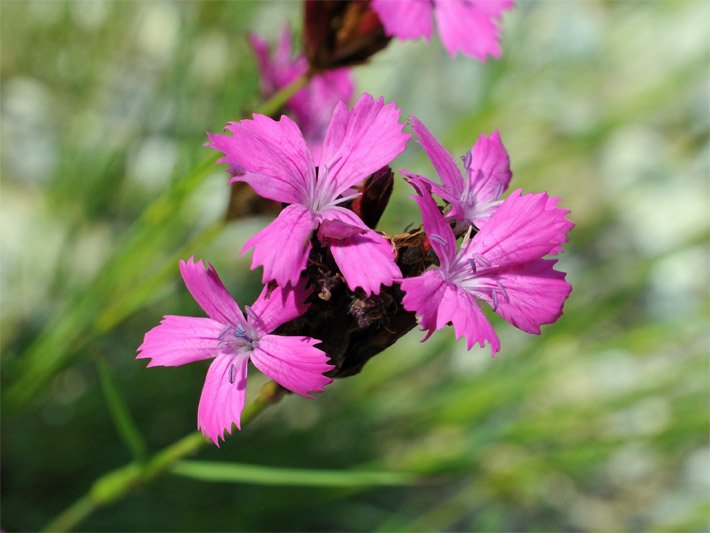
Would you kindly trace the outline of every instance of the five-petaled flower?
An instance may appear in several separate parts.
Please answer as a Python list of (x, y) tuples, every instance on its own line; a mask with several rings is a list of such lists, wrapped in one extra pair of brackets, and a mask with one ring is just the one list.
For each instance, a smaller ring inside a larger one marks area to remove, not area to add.
[(233, 134), (210, 134), (210, 145), (226, 154), (221, 161), (238, 164), (245, 171), (231, 180), (247, 182), (260, 196), (288, 204), (274, 221), (245, 244), (243, 251), (254, 248), (252, 270), (262, 264), (264, 283), (274, 280), (281, 286), (296, 283), (306, 266), (312, 246), (311, 240), (315, 232), (321, 244), (328, 246), (334, 259), (351, 290), (361, 287), (367, 294), (379, 293), (381, 285), (390, 285), (401, 276), (391, 243), (381, 235), (367, 227), (357, 215), (339, 205), (354, 198), (352, 189), (370, 175), (389, 163), (403, 151), (410, 136), (402, 131), (403, 125), (398, 122), (400, 114), (394, 103), (385, 104), (382, 98), (376, 100), (365, 92), (350, 112), (342, 101), (336, 106), (325, 137), (319, 161), (315, 162), (297, 125), (285, 115), (278, 122), (263, 115), (254, 115), (253, 119), (229, 123), (226, 129)]
[(310, 392), (322, 392), (331, 379), (323, 375), (334, 367), (328, 364), (328, 355), (313, 346), (321, 341), (302, 336), (284, 336), (271, 334), (278, 326), (303, 314), (308, 306), (303, 302), (310, 292), (301, 283), (287, 289), (265, 287), (258, 299), (251, 307), (245, 305), (246, 317), (224, 286), (211, 265), (206, 269), (201, 260), (195, 263), (192, 258), (186, 262), (180, 260), (180, 270), (187, 288), (209, 318), (166, 315), (159, 325), (148, 332), (139, 348), (137, 358), (150, 358), (149, 366), (175, 366), (210, 358), (214, 359), (209, 368), (198, 407), (198, 428), (217, 445), (226, 432), (231, 433), (232, 423), (240, 429), (240, 416), (244, 406), (248, 364), (250, 360), (262, 372), (287, 389), (297, 394), (308, 397)]
[(411, 116), (411, 126), (441, 179), (442, 185), (402, 169), (402, 174), (420, 181), (428, 183), (434, 193), (451, 205), (451, 210), (447, 213), (447, 217), (460, 221), (462, 225), (473, 224), (480, 228), (502, 202), (502, 194), (507, 189), (512, 176), (508, 154), (496, 129), (490, 136), (481, 134), (472, 149), (462, 157), (466, 176), (462, 174), (452, 156), (416, 117)]
[(432, 34), (432, 18), (436, 19), (440, 37), (444, 47), (452, 57), (459, 51), (468, 56), (474, 57), (485, 62), (489, 55), (499, 59), (501, 52), (498, 23), (502, 16), (503, 11), (513, 7), (513, 0), (372, 0), (372, 7), (378, 14), (387, 34), (406, 40), (423, 37), (428, 41)]
[(569, 211), (556, 207), (558, 200), (544, 193), (523, 195), (520, 190), (514, 191), (500, 206), (479, 232), (470, 239), (470, 229), (457, 252), (454, 232), (435, 203), (425, 182), (409, 178), (418, 194), (414, 196), (420, 208), (427, 237), (441, 265), (419, 276), (402, 280), (401, 287), (405, 293), (402, 302), (406, 309), (418, 313), (422, 330), (429, 330), (425, 340), (435, 331), (451, 322), (457, 338), (466, 337), (468, 350), (477, 344), (490, 343), (494, 356), (499, 350), (500, 342), (490, 323), (475, 300), (483, 300), (506, 320), (525, 332), (539, 334), (541, 325), (556, 321), (562, 314), (562, 307), (572, 288), (565, 280), (565, 273), (552, 269), (557, 261), (543, 257), (560, 253), (573, 223), (564, 217)]
[[(301, 129), (315, 160), (318, 160), (321, 147), (329, 120), (336, 105), (340, 101), (349, 102), (353, 96), (354, 84), (348, 67), (324, 71), (314, 75), (307, 85), (295, 93), (285, 105), (285, 109), (294, 119)], [(294, 57), (292, 49), (292, 36), (289, 28), (285, 26), (274, 51), (270, 53), (268, 43), (258, 35), (252, 33), (248, 38), (258, 62), (262, 80), (262, 93), (268, 98), (306, 73), (309, 67), (305, 55), (301, 54)]]

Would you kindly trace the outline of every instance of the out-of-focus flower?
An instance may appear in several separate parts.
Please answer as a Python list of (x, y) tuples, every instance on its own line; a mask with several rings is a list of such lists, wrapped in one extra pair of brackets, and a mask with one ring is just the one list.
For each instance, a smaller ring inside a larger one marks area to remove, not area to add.
[(372, 8), (378, 13), (387, 34), (406, 40), (423, 37), (428, 41), (432, 34), (432, 18), (435, 18), (442, 43), (452, 57), (459, 52), (486, 62), (488, 55), (498, 59), (502, 54), (498, 25), (504, 10), (511, 9), (514, 5), (513, 0), (372, 0)]
[(150, 358), (149, 366), (175, 366), (210, 358), (214, 359), (209, 368), (198, 407), (198, 429), (217, 445), (226, 432), (231, 433), (232, 423), (240, 429), (240, 416), (244, 406), (248, 363), (250, 359), (259, 370), (287, 389), (297, 394), (308, 397), (310, 392), (321, 392), (332, 380), (322, 374), (333, 368), (324, 352), (313, 346), (321, 341), (309, 337), (275, 335), (271, 334), (277, 327), (300, 316), (308, 307), (304, 302), (309, 293), (302, 283), (288, 289), (266, 287), (252, 307), (245, 306), (245, 316), (226, 289), (211, 265), (206, 269), (201, 260), (195, 263), (192, 258), (186, 262), (180, 261), (181, 274), (189, 291), (209, 318), (166, 315), (159, 325), (148, 332), (139, 348), (137, 358)]
[(565, 273), (552, 269), (557, 261), (543, 258), (561, 251), (561, 245), (568, 240), (566, 234), (574, 225), (565, 216), (569, 211), (556, 207), (558, 200), (544, 193), (522, 195), (518, 189), (504, 201), (480, 232), (470, 239), (470, 229), (457, 252), (455, 235), (434, 201), (426, 183), (410, 178), (418, 194), (414, 196), (420, 207), (427, 237), (441, 265), (419, 276), (402, 280), (401, 287), (406, 294), (401, 302), (406, 309), (418, 313), (422, 330), (428, 330), (425, 340), (435, 331), (451, 322), (457, 338), (466, 336), (468, 349), (489, 342), (494, 356), (499, 351), (500, 342), (492, 326), (479, 307), (476, 300), (486, 302), (507, 321), (525, 332), (539, 334), (541, 325), (556, 321), (562, 314), (562, 307), (572, 288), (565, 280)]
[(316, 71), (322, 71), (340, 67), (361, 64), (365, 62), (375, 53), (387, 46), (391, 38), (387, 36), (378, 16), (368, 1), (356, 0), (307, 0), (304, 4), (304, 48), (309, 62)]
[(494, 131), (490, 136), (482, 134), (470, 151), (462, 157), (466, 176), (462, 174), (452, 156), (416, 117), (412, 115), (411, 120), (412, 128), (419, 138), (420, 142), (441, 179), (442, 185), (402, 169), (403, 174), (428, 183), (433, 191), (453, 207), (446, 215), (458, 221), (475, 224), (480, 229), (502, 202), (501, 198), (503, 193), (507, 188), (512, 177), (509, 158), (498, 131)]
[(245, 171), (243, 175), (236, 176), (231, 180), (247, 182), (261, 196), (288, 204), (274, 221), (246, 243), (243, 251), (254, 248), (252, 268), (263, 265), (263, 282), (274, 280), (280, 285), (297, 282), (307, 263), (312, 246), (311, 240), (315, 231), (321, 244), (328, 247), (350, 289), (362, 288), (367, 294), (379, 293), (381, 285), (390, 285), (401, 273), (395, 262), (391, 243), (366, 225), (354, 212), (338, 205), (353, 199), (356, 195), (342, 196), (369, 176), (389, 163), (403, 151), (410, 136), (402, 131), (403, 125), (399, 122), (400, 110), (392, 103), (385, 105), (382, 98), (376, 100), (365, 92), (350, 112), (342, 101), (335, 108), (322, 148), (320, 162), (317, 167), (297, 124), (283, 115), (278, 122), (262, 115), (254, 115), (252, 120), (229, 123), (226, 128), (231, 134), (210, 134), (210, 145), (226, 154), (222, 161), (236, 161)]
[[(318, 73), (288, 101), (284, 109), (296, 122), (300, 127), (307, 143), (317, 161), (328, 123), (336, 104), (340, 101), (349, 102), (353, 96), (355, 86), (348, 68), (339, 68)], [(289, 27), (285, 27), (274, 51), (270, 52), (268, 43), (256, 34), (249, 35), (250, 43), (258, 62), (262, 77), (262, 90), (264, 97), (268, 98), (307, 72), (309, 65), (304, 55), (293, 56), (292, 37)]]

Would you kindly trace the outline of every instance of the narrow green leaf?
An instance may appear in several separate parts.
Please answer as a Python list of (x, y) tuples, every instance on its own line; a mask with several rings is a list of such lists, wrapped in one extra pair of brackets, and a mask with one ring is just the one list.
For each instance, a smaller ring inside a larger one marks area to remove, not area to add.
[(414, 485), (417, 481), (417, 476), (411, 473), (346, 470), (325, 470), (281, 468), (225, 462), (201, 461), (180, 461), (173, 466), (170, 471), (175, 474), (197, 480), (204, 481), (228, 483), (243, 483), (263, 485), (331, 487), (394, 486)]
[[(20, 363), (18, 375), (7, 393), (9, 399), (20, 404), (31, 400), (53, 375), (73, 357), (80, 353), (79, 349), (97, 335), (105, 332), (146, 301), (154, 288), (174, 275), (176, 262), (184, 252), (183, 234), (174, 221), (174, 216), (213, 167), (218, 156), (209, 155), (189, 173), (175, 180), (167, 191), (155, 200), (126, 234), (121, 244), (100, 274), (81, 291), (26, 350), (19, 359)], [(209, 240), (216, 235), (215, 227), (211, 226), (197, 236)], [(156, 258), (157, 243), (172, 252)], [(196, 238), (189, 242), (196, 246)]]
[(136, 425), (131, 416), (125, 403), (111, 377), (109, 369), (103, 357), (97, 357), (97, 367), (102, 390), (112, 418), (115, 424), (119, 434), (136, 459), (141, 460), (145, 458), (147, 451), (145, 443)]

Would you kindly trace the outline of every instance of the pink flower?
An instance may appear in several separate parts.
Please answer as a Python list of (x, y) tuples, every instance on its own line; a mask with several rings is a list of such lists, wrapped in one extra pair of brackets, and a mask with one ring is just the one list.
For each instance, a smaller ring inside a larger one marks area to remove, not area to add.
[(246, 317), (224, 286), (211, 264), (206, 270), (201, 260), (196, 264), (192, 258), (186, 262), (180, 260), (180, 270), (187, 288), (209, 318), (166, 315), (159, 325), (148, 332), (138, 350), (137, 358), (150, 358), (149, 366), (175, 366), (210, 358), (214, 359), (209, 368), (198, 407), (198, 429), (217, 445), (226, 432), (231, 433), (232, 423), (240, 429), (240, 416), (244, 406), (248, 363), (250, 359), (258, 369), (281, 385), (297, 394), (308, 397), (310, 392), (322, 392), (331, 379), (322, 374), (335, 367), (328, 364), (328, 355), (313, 346), (321, 341), (308, 337), (271, 335), (277, 327), (303, 314), (308, 306), (303, 302), (309, 293), (301, 283), (287, 291), (277, 287), (269, 292), (266, 286), (252, 307), (245, 306)]
[(402, 170), (404, 175), (426, 182), (436, 194), (453, 207), (446, 216), (466, 224), (471, 223), (480, 228), (502, 202), (502, 194), (507, 189), (512, 176), (508, 155), (497, 130), (489, 136), (482, 134), (469, 152), (462, 157), (466, 176), (461, 173), (452, 156), (416, 117), (411, 116), (411, 126), (441, 179), (441, 186), (421, 176)]
[[(336, 105), (340, 101), (348, 102), (353, 98), (354, 84), (348, 68), (341, 68), (327, 71), (314, 76), (307, 86), (298, 91), (286, 104), (285, 109), (295, 120), (300, 127), (317, 164), (321, 147), (329, 120)], [(293, 57), (291, 30), (285, 26), (274, 53), (270, 55), (268, 43), (256, 34), (250, 35), (249, 41), (259, 64), (262, 77), (262, 93), (268, 98), (294, 81), (308, 70), (308, 62), (303, 54)]]
[(251, 248), (255, 249), (251, 269), (264, 265), (263, 282), (274, 280), (280, 285), (297, 282), (307, 263), (312, 246), (311, 241), (314, 232), (322, 244), (329, 247), (333, 257), (351, 290), (360, 287), (368, 294), (379, 293), (381, 285), (390, 285), (402, 274), (394, 261), (395, 256), (390, 242), (379, 234), (367, 227), (356, 214), (338, 205), (352, 199), (353, 195), (341, 196), (368, 176), (389, 163), (403, 151), (410, 136), (402, 131), (402, 125), (398, 121), (400, 112), (393, 103), (385, 105), (381, 97), (376, 102), (370, 94), (363, 94), (350, 112), (342, 101), (335, 108), (323, 145), (320, 165), (316, 168), (313, 156), (296, 124), (284, 115), (278, 122), (262, 115), (254, 115), (253, 119), (229, 123), (226, 128), (234, 135), (210, 134), (210, 145), (226, 154), (221, 162), (235, 162), (244, 169), (244, 174), (231, 179), (248, 183), (260, 196), (288, 204), (274, 221), (245, 244), (242, 254)]
[(572, 288), (565, 280), (565, 273), (553, 270), (556, 260), (542, 259), (546, 255), (559, 253), (573, 223), (564, 217), (569, 211), (556, 207), (559, 199), (548, 197), (546, 193), (522, 195), (520, 190), (514, 191), (502, 204), (482, 229), (471, 239), (469, 231), (457, 252), (455, 235), (436, 205), (424, 183), (410, 179), (419, 193), (414, 197), (419, 204), (427, 237), (441, 265), (417, 277), (404, 279), (401, 283), (402, 290), (406, 293), (402, 301), (405, 308), (419, 314), (422, 330), (428, 330), (425, 340), (436, 330), (452, 322), (457, 339), (466, 336), (468, 349), (489, 342), (494, 356), (501, 346), (498, 337), (475, 300), (486, 302), (507, 321), (525, 332), (539, 334), (541, 325), (556, 321), (562, 314), (562, 307)]
[(515, 3), (511, 0), (372, 0), (372, 7), (378, 14), (387, 34), (406, 40), (423, 37), (428, 41), (432, 34), (432, 16), (436, 18), (439, 33), (444, 47), (452, 57), (459, 51), (466, 55), (486, 62), (488, 56), (499, 58), (501, 54), (500, 40), (498, 23), (504, 10), (512, 9)]

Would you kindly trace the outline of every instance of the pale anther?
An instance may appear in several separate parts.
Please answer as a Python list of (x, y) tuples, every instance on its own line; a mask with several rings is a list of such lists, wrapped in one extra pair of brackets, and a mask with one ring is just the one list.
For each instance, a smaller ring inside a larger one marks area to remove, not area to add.
[(491, 267), (491, 263), (482, 256), (481, 254), (477, 253), (472, 253), (473, 257), (481, 264), (487, 267)]
[(234, 336), (240, 338), (246, 338), (246, 332), (244, 328), (240, 323), (239, 325), (237, 325), (234, 331)]
[(507, 292), (502, 284), (498, 279), (496, 282), (499, 290), (502, 295), (507, 303), (511, 303), (510, 302)]
[(251, 307), (247, 305), (244, 306), (247, 315), (250, 318), (254, 321), (258, 321), (258, 317)]

